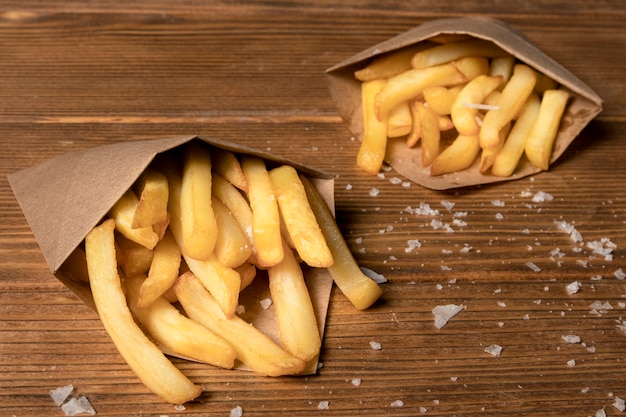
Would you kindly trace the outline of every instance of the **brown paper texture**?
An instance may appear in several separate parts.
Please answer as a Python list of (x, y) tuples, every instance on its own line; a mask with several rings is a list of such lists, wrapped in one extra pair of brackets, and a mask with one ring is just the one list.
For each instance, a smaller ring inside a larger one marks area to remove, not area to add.
[[(163, 139), (124, 142), (88, 149), (84, 151), (67, 154), (9, 175), (8, 180), (36, 239), (50, 270), (62, 282), (92, 310), (96, 310), (89, 286), (84, 251), (81, 246), (87, 233), (100, 222), (114, 204), (135, 181), (156, 156), (176, 148), (192, 140), (202, 141), (210, 145), (238, 153), (259, 156), (266, 160), (269, 169), (273, 164), (289, 164), (311, 178), (330, 207), (334, 210), (333, 179), (329, 174), (317, 171), (292, 161), (251, 148), (215, 139), (192, 136), (183, 136)], [(262, 282), (242, 291), (242, 299), (248, 312), (245, 317), (278, 342), (278, 336), (274, 310), (257, 308), (259, 301), (269, 296), (267, 289), (262, 288)], [(317, 316), (320, 333), (323, 336), (333, 277), (324, 269), (305, 268), (305, 277)], [(314, 374), (317, 369), (317, 358), (309, 364), (305, 373)]]
[[(555, 142), (551, 159), (551, 164), (560, 157), (568, 146), (589, 122), (602, 111), (603, 101), (593, 90), (571, 73), (536, 47), (521, 34), (499, 20), (475, 17), (477, 18), (454, 18), (429, 21), (397, 36), (365, 50), (328, 69), (326, 73), (330, 92), (340, 115), (354, 136), (361, 141), (363, 132), (360, 90), (360, 81), (353, 76), (354, 71), (365, 66), (374, 58), (429, 39), (441, 35), (462, 35), (491, 41), (523, 62), (555, 80), (571, 92), (573, 97), (567, 107)], [(476, 166), (460, 172), (439, 176), (431, 176), (428, 169), (422, 168), (420, 147), (408, 148), (402, 140), (389, 140), (385, 161), (398, 172), (416, 183), (431, 189), (440, 190), (517, 179), (542, 171), (525, 160), (511, 177), (504, 178), (479, 173)]]

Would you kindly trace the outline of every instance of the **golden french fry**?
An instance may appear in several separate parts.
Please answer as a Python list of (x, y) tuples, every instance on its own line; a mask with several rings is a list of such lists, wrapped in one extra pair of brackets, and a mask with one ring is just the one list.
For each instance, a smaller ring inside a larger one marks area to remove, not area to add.
[(186, 255), (182, 249), (183, 245), (182, 235), (181, 212), (181, 201), (180, 197), (182, 185), (180, 175), (168, 166), (161, 167), (168, 179), (170, 197), (168, 207), (171, 215), (170, 220), (170, 229), (181, 250), (183, 257), (188, 268), (201, 280), (203, 285), (211, 292), (227, 317), (232, 317), (235, 313), (237, 307), (240, 288), (240, 278), (238, 273), (231, 268), (227, 268), (218, 261), (214, 251), (212, 252), (206, 260), (199, 260)]
[(505, 141), (503, 148), (497, 155), (491, 168), (491, 172), (493, 175), (505, 177), (512, 175), (519, 163), (520, 158), (524, 153), (525, 144), (530, 131), (536, 119), (540, 105), (540, 100), (536, 93), (532, 93), (521, 110), (520, 116), (517, 119)]
[(90, 231), (85, 238), (85, 247), (91, 292), (100, 318), (107, 332), (123, 358), (143, 383), (152, 391), (168, 403), (181, 404), (192, 400), (201, 394), (202, 388), (194, 384), (177, 368), (164, 355), (145, 335), (135, 322), (127, 304), (117, 268), (118, 267), (115, 255), (114, 220), (110, 218)]
[(212, 179), (210, 155), (207, 148), (197, 143), (189, 143), (185, 148), (180, 197), (180, 219), (182, 230), (182, 250), (187, 256), (200, 260), (207, 259), (214, 250), (217, 239), (217, 233), (218, 229), (211, 202), (211, 183)]
[(411, 130), (412, 120), (408, 102), (403, 102), (398, 105), (390, 112), (387, 123), (387, 137), (398, 137), (407, 135)]
[(492, 166), (497, 156), (503, 148), (505, 141), (510, 131), (511, 127), (511, 122), (510, 122), (502, 128), (499, 133), (499, 137), (498, 141), (496, 145), (490, 148), (481, 148), (482, 150), (480, 158), (479, 172), (486, 173)]
[(210, 152), (212, 157), (211, 159), (214, 172), (228, 181), (233, 185), (242, 191), (247, 192), (248, 188), (247, 180), (244, 174), (239, 161), (233, 152), (217, 148), (211, 148)]
[(382, 294), (382, 288), (371, 279), (363, 274), (344, 239), (332, 213), (326, 203), (308, 178), (301, 176), (301, 180), (305, 189), (310, 204), (319, 224), (333, 256), (334, 262), (328, 269), (335, 283), (342, 292), (355, 307), (360, 310), (368, 309)]
[(134, 242), (119, 234), (116, 238), (116, 245), (122, 253), (122, 257), (118, 258), (118, 263), (125, 275), (130, 276), (138, 274), (143, 274), (148, 272), (153, 258), (154, 251)]
[(425, 88), (432, 86), (445, 86), (459, 84), (466, 81), (465, 75), (460, 72), (453, 63), (439, 66), (421, 69), (413, 69), (406, 71), (388, 79), (375, 98), (374, 106), (378, 120), (382, 121), (387, 119), (392, 109), (401, 103), (420, 96)]
[(378, 173), (382, 165), (385, 155), (387, 140), (387, 119), (380, 119), (376, 116), (375, 105), (375, 98), (387, 82), (383, 79), (367, 81), (361, 84), (362, 107), (363, 117), (363, 136), (357, 157), (357, 166), (366, 172), (373, 175)]
[(256, 249), (256, 259), (260, 266), (267, 267), (277, 264), (282, 260), (283, 254), (282, 240), (280, 229), (280, 216), (275, 194), (272, 183), (263, 160), (257, 157), (249, 156), (244, 156), (241, 161), (242, 167), (247, 179), (249, 188), (248, 197), (252, 211), (252, 234)]
[(513, 68), (515, 63), (515, 57), (511, 56), (504, 56), (502, 57), (495, 57), (491, 59), (489, 72), (488, 75), (493, 77), (494, 76), (502, 76), (502, 82), (498, 88), (500, 91), (504, 85), (509, 81), (511, 76), (513, 72)]
[(536, 82), (536, 74), (534, 70), (524, 64), (515, 65), (513, 74), (510, 80), (503, 88), (498, 104), (498, 108), (487, 112), (483, 120), (479, 135), (481, 148), (493, 150), (502, 146), (499, 131), (506, 125), (512, 121), (526, 101), (528, 97), (532, 92)]
[(252, 233), (252, 210), (247, 200), (235, 186), (217, 174), (213, 176), (212, 189), (213, 195), (219, 200), (228, 208), (240, 227), (244, 232), (254, 253), (254, 243)]
[(460, 135), (433, 160), (430, 171), (430, 174), (434, 176), (461, 171), (468, 168), (472, 165), (480, 151), (479, 140), (478, 135), (468, 136)]
[(109, 217), (115, 220), (115, 226), (117, 231), (130, 240), (135, 242), (149, 249), (153, 249), (156, 245), (158, 241), (158, 235), (154, 232), (150, 226), (141, 228), (132, 228), (131, 223), (139, 201), (131, 188), (124, 193), (109, 211)]
[(158, 297), (146, 307), (139, 307), (138, 302), (140, 295), (140, 290), (144, 284), (144, 276), (139, 275), (134, 277), (126, 277), (125, 281), (128, 297), (128, 304), (131, 311), (149, 335), (155, 339), (162, 349), (166, 353), (228, 369), (233, 368), (236, 355), (235, 351), (231, 345), (222, 338), (218, 336), (205, 327), (182, 315), (179, 310), (162, 297)]
[(442, 86), (437, 86), (425, 88), (423, 92), (423, 96), (424, 100), (428, 105), (438, 116), (450, 115), (452, 105), (456, 97), (461, 90), (463, 86), (460, 85), (447, 88)]
[(167, 220), (168, 188), (166, 177), (161, 173), (150, 167), (147, 167), (137, 180), (133, 187), (139, 198), (131, 223), (131, 228), (135, 229), (152, 226), (156, 224), (165, 222)]
[(247, 262), (234, 269), (239, 273), (241, 281), (240, 291), (242, 291), (251, 284), (256, 276), (257, 272), (257, 268), (253, 263)]
[(409, 102), (412, 119), (412, 127), (410, 132), (406, 139), (406, 143), (407, 147), (414, 147), (418, 143), (422, 136), (422, 131), (419, 119), (418, 109), (419, 105), (419, 100), (412, 100)]
[(321, 344), (321, 339), (312, 303), (301, 268), (290, 248), (285, 245), (284, 250), (285, 255), (280, 263), (268, 269), (270, 295), (276, 312), (276, 316), (281, 342), (285, 349), (294, 356), (307, 362), (318, 355)]
[(151, 264), (146, 280), (142, 284), (139, 292), (137, 304), (141, 308), (148, 306), (157, 298), (164, 294), (173, 284), (178, 277), (181, 261), (181, 251), (172, 234), (168, 231), (160, 242), (155, 247)]
[(422, 165), (425, 167), (430, 166), (435, 157), (439, 154), (441, 133), (439, 129), (439, 121), (438, 117), (431, 109), (420, 102), (416, 102), (418, 118), (422, 134), (421, 142), (422, 156)]
[(169, 211), (164, 221), (153, 224), (152, 227), (153, 231), (157, 234), (159, 242), (162, 239), (169, 227), (170, 218)]
[(525, 147), (525, 153), (530, 162), (535, 166), (544, 170), (548, 169), (554, 141), (556, 137), (562, 116), (569, 97), (569, 93), (563, 90), (546, 90), (542, 98), (539, 111), (527, 139)]
[(443, 116), (438, 116), (438, 122), (439, 130), (443, 132), (444, 131), (450, 130), (454, 128), (454, 125), (450, 117), (445, 115)]
[(218, 225), (218, 237), (215, 248), (216, 255), (221, 264), (230, 268), (234, 268), (242, 264), (249, 259), (252, 253), (252, 247), (249, 243), (248, 239), (229, 209), (218, 199), (213, 199), (213, 206), (214, 212)]
[(553, 90), (558, 88), (558, 83), (553, 79), (543, 73), (537, 72), (537, 81), (535, 85), (534, 91), (541, 95), (546, 92), (545, 91), (549, 90)]
[(490, 41), (479, 39), (471, 39), (462, 42), (448, 43), (430, 48), (415, 54), (411, 60), (411, 66), (414, 68), (425, 68), (445, 64), (458, 59), (466, 57), (473, 57), (477, 56), (490, 58), (504, 56), (509, 54)]
[(231, 318), (225, 317), (222, 311), (211, 295), (192, 273), (185, 273), (179, 277), (174, 286), (178, 299), (189, 317), (207, 328), (230, 343), (237, 353), (237, 358), (254, 372), (261, 375), (274, 376), (297, 374), (303, 370), (306, 363), (290, 354), (260, 331), (236, 315)]
[(333, 264), (333, 258), (308, 201), (307, 196), (297, 171), (292, 166), (283, 165), (273, 169), (269, 173), (277, 198), (279, 209), (289, 237), (301, 259), (311, 267), (327, 267)]
[(454, 66), (461, 73), (463, 77), (463, 81), (456, 84), (465, 83), (475, 78), (480, 75), (488, 74), (489, 68), (489, 62), (487, 58), (481, 57), (465, 57), (449, 63)]
[(450, 111), (452, 121), (458, 133), (464, 136), (473, 136), (478, 134), (481, 128), (476, 121), (476, 117), (481, 106), (486, 97), (492, 92), (502, 83), (502, 76), (495, 76), (479, 75), (465, 85), (455, 98)]
[(375, 59), (365, 67), (354, 72), (355, 78), (361, 81), (369, 81), (377, 79), (385, 79), (396, 75), (411, 68), (411, 58), (418, 52), (430, 46), (428, 43), (423, 44), (417, 44), (382, 56)]

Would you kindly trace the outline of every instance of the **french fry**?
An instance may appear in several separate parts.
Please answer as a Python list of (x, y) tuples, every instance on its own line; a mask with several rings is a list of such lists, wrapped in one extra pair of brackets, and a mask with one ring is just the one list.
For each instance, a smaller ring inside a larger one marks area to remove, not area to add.
[(483, 57), (499, 57), (509, 55), (506, 52), (492, 42), (480, 39), (472, 39), (460, 42), (448, 43), (430, 48), (415, 54), (411, 60), (411, 66), (414, 68), (425, 68), (448, 63), (461, 58), (478, 56)]
[(223, 178), (219, 175), (213, 175), (212, 189), (213, 195), (227, 207), (239, 225), (241, 229), (245, 234), (251, 247), (253, 252), (255, 251), (254, 246), (254, 242), (252, 234), (252, 211), (247, 200), (238, 190), (233, 184)]
[(166, 218), (162, 221), (154, 224), (152, 226), (153, 231), (157, 234), (159, 242), (162, 239), (168, 229), (170, 220), (170, 216), (168, 211)]
[(247, 262), (235, 268), (240, 276), (241, 282), (240, 287), (240, 291), (242, 291), (251, 284), (256, 276), (257, 272), (257, 268), (252, 262)]
[(539, 110), (540, 100), (537, 94), (533, 93), (528, 98), (508, 136), (501, 151), (497, 155), (491, 168), (491, 173), (496, 176), (507, 177), (513, 174), (523, 154), (528, 135), (536, 119)]
[(377, 58), (365, 67), (359, 70), (355, 71), (355, 78), (361, 81), (369, 81), (377, 79), (385, 79), (398, 74), (411, 68), (411, 58), (419, 51), (429, 47), (427, 43), (426, 45), (414, 45)]
[(168, 231), (160, 242), (155, 247), (151, 264), (147, 277), (143, 282), (139, 291), (137, 304), (141, 308), (148, 306), (157, 298), (164, 294), (167, 289), (171, 287), (178, 276), (181, 262), (181, 251), (172, 234)]
[(445, 86), (457, 84), (467, 81), (465, 75), (460, 72), (454, 64), (449, 64), (421, 69), (411, 69), (388, 79), (375, 98), (374, 106), (378, 120), (383, 121), (387, 119), (391, 110), (401, 103), (414, 98), (420, 96), (425, 88), (432, 86)]
[(422, 165), (425, 167), (429, 166), (439, 153), (441, 133), (439, 129), (439, 120), (436, 114), (431, 109), (420, 102), (416, 102), (418, 117), (422, 135), (421, 141), (422, 157)]
[(205, 327), (181, 314), (179, 310), (160, 296), (156, 298), (146, 307), (139, 307), (138, 302), (140, 295), (140, 289), (145, 285), (144, 276), (126, 277), (125, 281), (128, 297), (128, 304), (132, 313), (142, 325), (145, 330), (162, 348), (164, 352), (186, 358), (216, 366), (228, 369), (233, 368), (236, 354), (231, 344), (215, 334)]
[(375, 98), (387, 82), (382, 79), (378, 80), (366, 81), (361, 86), (364, 133), (357, 157), (357, 164), (361, 169), (370, 174), (374, 175), (378, 173), (382, 165), (386, 149), (387, 139), (387, 119), (380, 119), (376, 116), (375, 105)]
[(387, 137), (391, 138), (394, 137), (406, 136), (411, 131), (412, 120), (408, 102), (402, 102), (391, 111), (387, 123)]
[(542, 95), (548, 90), (558, 89), (558, 83), (554, 80), (548, 76), (542, 73), (537, 72), (537, 81), (535, 85), (534, 91), (540, 95)]
[(237, 307), (240, 288), (241, 284), (239, 274), (231, 268), (227, 268), (218, 261), (215, 252), (211, 252), (207, 259), (203, 260), (198, 260), (187, 255), (182, 249), (183, 245), (181, 213), (181, 201), (180, 197), (182, 184), (180, 174), (170, 167), (162, 166), (164, 172), (168, 179), (170, 199), (169, 198), (168, 209), (170, 212), (170, 229), (181, 250), (182, 255), (188, 268), (201, 280), (203, 285), (211, 292), (227, 317), (232, 317), (235, 313)]
[(166, 177), (161, 173), (152, 168), (147, 167), (137, 180), (133, 187), (139, 199), (131, 223), (131, 228), (135, 229), (147, 227), (150, 227), (156, 224), (165, 222), (167, 219), (168, 186)]
[(135, 242), (149, 249), (153, 249), (156, 245), (158, 241), (158, 235), (153, 231), (151, 227), (136, 228), (132, 228), (131, 223), (138, 203), (138, 199), (131, 188), (124, 193), (109, 211), (109, 216), (115, 220), (115, 226), (117, 231), (130, 240)]
[(448, 87), (439, 86), (424, 88), (423, 95), (424, 100), (435, 113), (440, 116), (449, 115), (451, 112), (452, 105), (456, 97), (463, 87), (463, 85)]
[(487, 59), (483, 57), (473, 57), (472, 56), (459, 59), (450, 63), (452, 65), (461, 73), (463, 81), (454, 84), (466, 83), (471, 80), (480, 75), (488, 74), (489, 68), (489, 63)]
[(476, 121), (476, 117), (479, 110), (479, 105), (481, 105), (487, 96), (501, 84), (502, 80), (502, 76), (495, 76), (479, 75), (464, 86), (455, 98), (450, 110), (451, 119), (459, 135), (470, 136), (478, 135), (481, 128)]
[(551, 152), (556, 135), (559, 127), (560, 121), (569, 97), (569, 93), (563, 90), (546, 90), (542, 98), (539, 111), (535, 122), (532, 127), (526, 142), (525, 149), (526, 156), (533, 165), (543, 170), (547, 170), (549, 166)]
[(499, 131), (506, 125), (512, 121), (526, 101), (528, 97), (532, 92), (536, 82), (536, 75), (535, 71), (526, 65), (522, 64), (515, 65), (513, 74), (510, 80), (504, 87), (498, 102), (498, 108), (487, 112), (483, 120), (479, 135), (481, 148), (493, 150), (502, 146)]
[(215, 248), (215, 253), (220, 263), (225, 266), (230, 268), (234, 268), (242, 264), (249, 259), (252, 253), (252, 247), (249, 243), (248, 239), (229, 209), (218, 199), (213, 199), (213, 206), (214, 212), (218, 225), (218, 237)]
[(212, 167), (215, 173), (219, 175), (228, 181), (233, 185), (242, 191), (247, 192), (248, 188), (247, 180), (244, 174), (239, 161), (233, 152), (213, 147), (210, 151), (212, 158)]
[(364, 275), (354, 258), (330, 210), (314, 186), (307, 177), (301, 176), (301, 180), (305, 189), (310, 204), (319, 224), (333, 256), (334, 262), (328, 269), (335, 283), (342, 292), (357, 309), (364, 310), (371, 306), (382, 294), (382, 289), (371, 279)]
[(504, 85), (509, 81), (511, 76), (513, 72), (513, 68), (515, 64), (515, 57), (511, 56), (504, 56), (500, 57), (494, 57), (490, 63), (489, 76), (502, 76), (502, 82), (498, 88), (500, 91)]
[(285, 245), (284, 250), (285, 255), (280, 263), (268, 269), (270, 295), (275, 309), (281, 342), (285, 349), (294, 356), (307, 362), (319, 354), (321, 339), (312, 303), (301, 268), (290, 248)]
[(418, 143), (422, 136), (422, 130), (419, 119), (418, 109), (420, 100), (412, 100), (409, 102), (412, 119), (412, 127), (410, 132), (406, 139), (406, 143), (407, 147), (414, 147)]
[(468, 136), (460, 135), (433, 160), (430, 171), (430, 174), (434, 176), (461, 171), (468, 168), (472, 165), (480, 151), (479, 140), (478, 135)]
[(260, 331), (237, 316), (230, 318), (225, 317), (222, 311), (211, 295), (192, 273), (185, 273), (179, 277), (174, 286), (178, 299), (189, 317), (207, 328), (230, 343), (236, 351), (239, 360), (257, 374), (269, 376), (276, 376), (300, 373), (304, 368), (306, 363), (290, 354)]
[(283, 165), (273, 169), (269, 173), (277, 198), (279, 209), (289, 237), (301, 259), (311, 267), (329, 267), (333, 262), (332, 255), (308, 201), (307, 196), (297, 171), (289, 165)]
[(185, 151), (180, 194), (180, 219), (182, 231), (182, 250), (187, 256), (200, 260), (207, 259), (213, 252), (217, 239), (217, 225), (211, 202), (211, 183), (212, 179), (210, 154), (206, 148), (197, 143), (191, 143), (185, 147)]
[(252, 211), (252, 234), (256, 249), (256, 258), (260, 266), (267, 267), (277, 264), (282, 260), (283, 254), (282, 240), (280, 230), (280, 215), (272, 183), (263, 160), (257, 157), (249, 156), (244, 156), (241, 161), (242, 167), (247, 179), (249, 188), (248, 197)]
[(147, 248), (126, 238), (119, 233), (116, 237), (116, 244), (123, 255), (118, 259), (118, 263), (126, 276), (148, 273), (154, 254), (153, 250)]
[(164, 355), (145, 335), (135, 322), (128, 306), (117, 270), (118, 266), (115, 255), (114, 220), (109, 219), (92, 229), (85, 238), (85, 246), (90, 285), (97, 311), (105, 328), (121, 355), (143, 384), (169, 404), (182, 404), (194, 399), (202, 393), (202, 388), (191, 381), (177, 368)]
[(512, 124), (513, 123), (509, 122), (500, 130), (499, 134), (499, 139), (495, 147), (487, 148), (481, 148), (482, 150), (480, 157), (479, 172), (486, 173), (492, 166), (497, 156), (503, 148), (505, 141), (510, 131)]

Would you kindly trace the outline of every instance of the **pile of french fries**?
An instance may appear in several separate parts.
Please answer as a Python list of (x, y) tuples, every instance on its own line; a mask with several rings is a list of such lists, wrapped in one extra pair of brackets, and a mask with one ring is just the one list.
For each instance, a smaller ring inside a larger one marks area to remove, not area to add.
[(554, 141), (570, 95), (553, 80), (523, 63), (490, 41), (475, 38), (442, 36), (377, 58), (353, 74), (361, 83), (363, 121), (363, 137), (356, 164), (367, 173), (378, 174), (384, 159), (389, 138), (405, 138), (407, 147), (421, 146), (421, 164), (434, 176), (470, 169), (479, 158), (478, 169), (480, 173), (508, 177), (514, 173), (524, 155), (531, 164), (543, 170), (548, 169)]
[[(110, 210), (106, 218), (84, 238), (89, 281), (97, 310), (105, 328), (123, 357), (147, 387), (170, 404), (184, 404), (200, 395), (202, 388), (191, 381), (167, 358), (168, 354), (229, 369), (238, 361), (259, 375), (274, 376), (299, 374), (320, 353), (321, 337), (312, 302), (304, 278), (301, 262), (316, 268), (327, 268), (339, 288), (358, 310), (367, 308), (380, 297), (382, 289), (361, 272), (338, 228), (331, 211), (310, 180), (288, 165), (280, 165), (269, 169), (263, 159), (211, 147), (202, 142), (189, 142), (177, 156), (164, 154), (158, 157)], [(236, 315), (240, 292), (250, 284), (261, 270), (267, 275), (281, 341), (275, 341)]]

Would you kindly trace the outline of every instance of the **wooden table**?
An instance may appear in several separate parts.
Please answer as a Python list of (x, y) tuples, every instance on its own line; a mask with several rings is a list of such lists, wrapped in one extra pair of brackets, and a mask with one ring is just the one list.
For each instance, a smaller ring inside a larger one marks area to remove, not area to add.
[[(63, 416), (47, 394), (52, 389), (69, 384), (88, 398), (100, 416), (161, 415), (227, 415), (239, 405), (245, 415), (289, 415), (570, 416), (623, 415), (616, 406), (626, 395), (626, 260), (626, 176), (625, 11), (620, 0), (499, 2), (469, 1), (371, 2), (364, 1), (218, 2), (119, 1), (91, 2), (8, 0), (0, 8), (0, 174), (0, 416)], [(50, 273), (5, 175), (66, 153), (117, 142), (190, 134), (211, 136), (267, 150), (335, 174), (337, 220), (359, 263), (386, 276), (383, 300), (365, 312), (356, 311), (337, 289), (333, 290), (318, 375), (306, 377), (268, 378), (180, 363), (185, 372), (208, 391), (183, 411), (160, 401), (139, 382), (113, 347), (96, 314), (82, 303)], [(370, 46), (436, 17), (480, 15), (503, 19), (594, 89), (605, 101), (604, 111), (587, 127), (550, 171), (516, 181), (444, 192), (393, 184), (394, 170), (373, 178), (354, 167), (358, 144), (339, 117), (327, 89), (324, 70)], [(440, 330), (434, 327), (432, 307), (447, 304), (465, 305), (465, 309)], [(607, 239), (615, 245), (611, 260), (596, 254), (587, 245)], [(584, 237), (583, 244), (574, 243), (556, 222), (572, 224)], [(432, 215), (409, 214), (406, 209), (425, 203), (439, 212)], [(553, 201), (533, 202), (532, 197), (541, 192), (551, 194)], [(503, 347), (498, 357), (484, 351), (491, 344)], [(566, 285), (579, 281), (580, 291), (568, 295)], [(409, 239), (420, 239), (421, 247), (406, 251)], [(566, 334), (580, 337), (580, 342), (565, 341)], [(453, 233), (437, 226), (437, 221), (451, 226)], [(382, 349), (372, 349), (370, 342), (380, 343)]]

